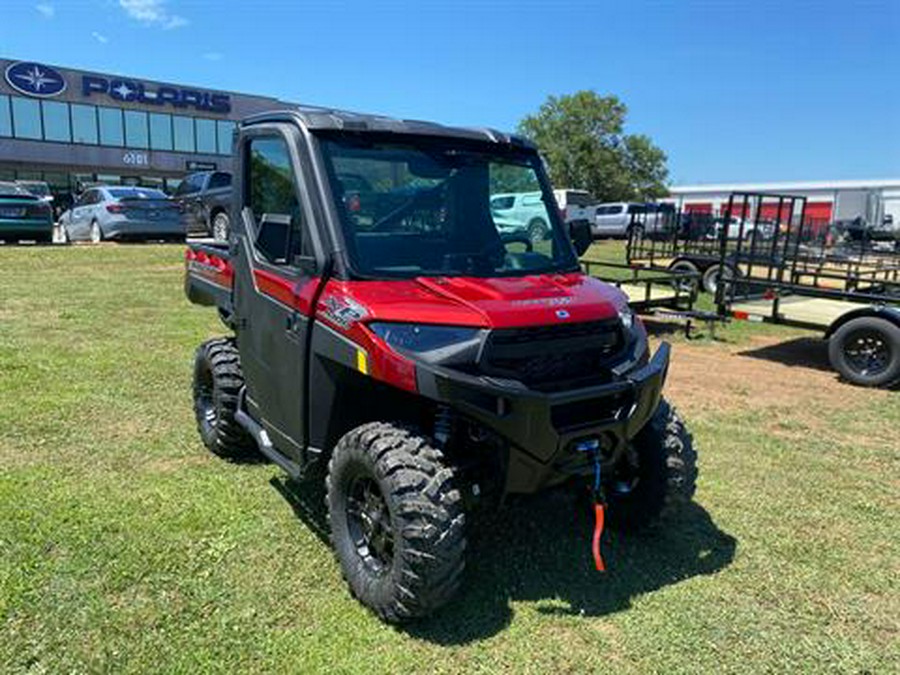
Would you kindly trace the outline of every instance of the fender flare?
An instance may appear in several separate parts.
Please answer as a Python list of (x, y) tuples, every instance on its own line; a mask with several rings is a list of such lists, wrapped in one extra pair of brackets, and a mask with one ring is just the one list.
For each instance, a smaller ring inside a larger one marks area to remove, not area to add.
[(872, 317), (881, 318), (891, 322), (900, 327), (900, 307), (884, 305), (879, 305), (873, 304), (872, 306), (860, 308), (847, 313), (841, 316), (832, 323), (826, 331), (824, 336), (827, 340), (842, 326), (855, 319), (865, 317)]

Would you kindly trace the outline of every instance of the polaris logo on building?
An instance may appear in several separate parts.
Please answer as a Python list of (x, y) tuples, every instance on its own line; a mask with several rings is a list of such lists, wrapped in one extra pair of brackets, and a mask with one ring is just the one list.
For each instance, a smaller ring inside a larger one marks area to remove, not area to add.
[(106, 95), (115, 100), (119, 101), (163, 106), (167, 105), (177, 108), (192, 108), (202, 111), (225, 114), (231, 111), (230, 95), (167, 86), (149, 87), (142, 82), (119, 78), (108, 78), (100, 76), (84, 75), (82, 79), (82, 93), (86, 98), (97, 94)]
[(44, 98), (54, 97), (66, 90), (66, 82), (62, 75), (54, 69), (37, 63), (29, 62), (17, 62), (10, 65), (5, 72), (6, 82), (15, 90), (25, 95)]

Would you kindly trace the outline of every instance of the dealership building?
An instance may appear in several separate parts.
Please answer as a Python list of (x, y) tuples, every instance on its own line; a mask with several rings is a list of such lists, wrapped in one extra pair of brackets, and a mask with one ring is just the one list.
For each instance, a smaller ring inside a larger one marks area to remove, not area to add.
[(236, 121), (252, 114), (286, 106), (276, 99), (261, 97), (28, 62), (0, 59), (0, 180), (45, 180), (62, 203), (86, 186), (97, 183), (143, 185), (172, 191), (186, 174), (198, 170), (231, 170), (232, 136)]
[[(807, 201), (805, 215), (808, 222), (823, 222), (846, 221), (862, 218), (869, 223), (880, 223), (888, 219), (896, 224), (900, 222), (900, 178), (879, 180), (852, 180), (719, 184), (674, 186), (670, 188), (670, 198), (666, 200), (684, 210), (721, 216), (727, 208), (731, 193), (761, 193), (805, 197)], [(774, 213), (762, 213), (760, 217), (775, 217)], [(777, 202), (772, 204), (766, 206), (777, 210)]]

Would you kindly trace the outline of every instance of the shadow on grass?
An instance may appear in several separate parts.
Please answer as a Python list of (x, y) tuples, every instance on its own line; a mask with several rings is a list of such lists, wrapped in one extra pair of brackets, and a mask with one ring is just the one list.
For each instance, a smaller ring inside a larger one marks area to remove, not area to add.
[[(660, 523), (638, 534), (613, 533), (603, 552), (610, 572), (603, 574), (594, 571), (590, 549), (591, 521), (587, 500), (572, 492), (556, 490), (514, 500), (498, 512), (477, 514), (470, 522), (466, 578), (458, 596), (435, 616), (400, 627), (406, 634), (442, 645), (458, 645), (487, 638), (505, 629), (513, 619), (512, 601), (537, 602), (540, 614), (601, 616), (629, 609), (633, 598), (699, 575), (711, 574), (727, 566), (734, 559), (736, 540), (718, 528), (701, 505), (693, 503), (664, 518)], [(275, 477), (270, 483), (288, 502), (299, 519), (327, 545), (328, 531), (324, 500), (324, 481), (316, 478), (299, 484)]]
[(654, 337), (663, 337), (673, 335), (685, 336), (685, 322), (682, 320), (669, 320), (660, 318), (653, 315), (640, 316), (648, 334)]
[(801, 337), (787, 341), (748, 350), (737, 353), (741, 356), (774, 362), (793, 367), (809, 368), (824, 371), (833, 372), (827, 355), (827, 342), (821, 339), (808, 337)]
[(269, 481), (272, 486), (285, 500), (291, 507), (298, 519), (323, 543), (330, 546), (328, 523), (325, 501), (325, 487), (324, 474), (319, 472), (315, 475), (308, 476), (302, 482), (294, 481), (286, 477), (274, 477)]

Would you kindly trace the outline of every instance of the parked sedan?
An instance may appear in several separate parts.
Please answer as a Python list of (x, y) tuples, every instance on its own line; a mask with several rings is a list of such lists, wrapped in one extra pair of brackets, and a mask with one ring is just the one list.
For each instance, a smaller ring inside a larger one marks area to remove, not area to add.
[(67, 241), (87, 240), (96, 243), (109, 239), (165, 239), (184, 240), (185, 231), (177, 204), (164, 193), (155, 189), (136, 187), (99, 186), (90, 188), (83, 193), (61, 220)]
[(52, 242), (53, 224), (52, 208), (49, 203), (42, 200), (15, 183), (5, 182), (0, 182), (0, 240), (9, 241), (29, 240), (39, 242)]

